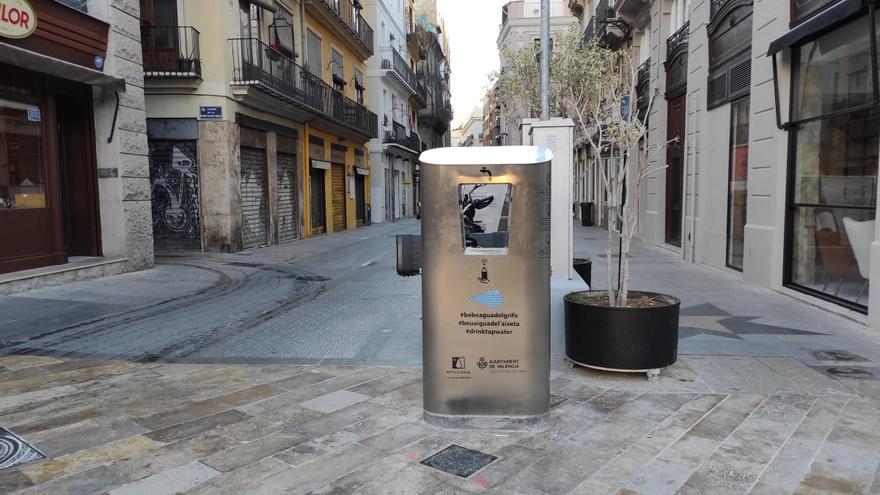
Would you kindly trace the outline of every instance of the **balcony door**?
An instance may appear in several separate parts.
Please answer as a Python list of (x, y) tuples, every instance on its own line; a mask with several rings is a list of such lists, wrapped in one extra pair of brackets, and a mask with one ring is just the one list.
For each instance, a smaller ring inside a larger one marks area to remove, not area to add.
[(146, 64), (154, 70), (176, 72), (180, 70), (179, 63), (181, 59), (177, 0), (140, 0), (141, 8), (142, 40), (143, 45), (149, 49), (147, 53), (151, 59)]
[(667, 139), (672, 140), (678, 138), (677, 142), (671, 142), (667, 147), (666, 189), (665, 210), (665, 243), (681, 247), (683, 188), (684, 137), (685, 119), (685, 94), (682, 95), (668, 101)]

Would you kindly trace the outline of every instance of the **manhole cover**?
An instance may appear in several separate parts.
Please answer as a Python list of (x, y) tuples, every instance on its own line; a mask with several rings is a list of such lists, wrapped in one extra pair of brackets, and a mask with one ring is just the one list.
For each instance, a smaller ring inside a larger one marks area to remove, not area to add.
[(811, 353), (817, 360), (824, 361), (868, 361), (864, 357), (842, 350), (824, 350), (820, 351), (814, 351)]
[(326, 281), (330, 280), (330, 278), (318, 275), (300, 275), (295, 277), (297, 281), (308, 282), (313, 282)]
[(421, 461), (422, 464), (463, 478), (467, 478), (497, 459), (497, 457), (474, 450), (465, 448), (458, 445), (452, 445), (444, 449)]
[(226, 265), (232, 266), (243, 267), (254, 268), (258, 268), (263, 266), (265, 265), (261, 263), (247, 262), (227, 262)]
[(45, 456), (35, 448), (10, 431), (0, 428), (0, 470), (9, 468), (29, 462), (45, 458)]
[(863, 368), (843, 367), (833, 367), (826, 370), (829, 374), (839, 378), (860, 379), (868, 379), (873, 378), (874, 375), (869, 371)]

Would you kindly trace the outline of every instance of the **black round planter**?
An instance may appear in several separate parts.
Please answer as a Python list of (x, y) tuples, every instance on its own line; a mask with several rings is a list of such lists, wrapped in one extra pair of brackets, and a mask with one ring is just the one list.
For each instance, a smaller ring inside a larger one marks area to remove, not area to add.
[(624, 308), (588, 305), (571, 300), (572, 292), (564, 297), (566, 354), (569, 359), (581, 365), (612, 370), (629, 371), (645, 371), (654, 370), (672, 365), (677, 359), (678, 332), (680, 301), (676, 298), (658, 293), (629, 291), (630, 298), (642, 295), (665, 297), (670, 303), (666, 305), (646, 308)]

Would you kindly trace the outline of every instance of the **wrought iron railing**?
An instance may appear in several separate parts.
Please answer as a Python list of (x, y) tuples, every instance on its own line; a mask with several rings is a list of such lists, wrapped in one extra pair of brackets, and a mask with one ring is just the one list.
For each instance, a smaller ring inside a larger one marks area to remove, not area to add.
[(188, 26), (154, 26), (142, 25), (141, 30), (141, 40), (144, 72), (149, 76), (168, 77), (201, 77), (201, 67), (199, 41), (199, 33), (195, 28)]
[(309, 72), (258, 39), (252, 38), (236, 38), (230, 40), (233, 62), (232, 85), (254, 85), (281, 98), (309, 108), (368, 137), (378, 137), (378, 118), (373, 112), (337, 91), (319, 77)]
[(391, 52), (390, 58), (382, 58), (382, 68), (386, 70), (393, 70), (415, 93), (417, 90), (418, 82), (416, 76), (410, 68), (408, 64), (398, 52), (395, 48), (389, 47), (386, 52)]
[(637, 101), (636, 105), (638, 118), (643, 121), (644, 119), (650, 103), (650, 77), (651, 59), (649, 58), (639, 66), (637, 70), (637, 78), (636, 87)]
[(403, 146), (416, 152), (419, 152), (421, 148), (420, 140), (417, 135), (411, 133), (407, 134), (406, 129), (403, 125), (397, 122), (393, 122), (392, 130), (388, 131), (385, 131), (383, 143), (396, 144)]
[(425, 105), (427, 101), (427, 91), (421, 82), (417, 82), (416, 93), (417, 98), (422, 105)]
[(354, 4), (349, 0), (314, 0), (319, 1), (336, 14), (336, 15), (360, 42), (372, 54), (374, 50), (373, 40), (374, 36), (373, 30), (360, 13), (360, 7), (356, 8)]
[(726, 4), (733, 0), (711, 0), (710, 9), (710, 19), (715, 17), (715, 16), (724, 6)]
[(667, 54), (672, 53), (678, 49), (683, 45), (687, 44), (689, 35), (689, 22), (685, 22), (681, 27), (667, 38)]

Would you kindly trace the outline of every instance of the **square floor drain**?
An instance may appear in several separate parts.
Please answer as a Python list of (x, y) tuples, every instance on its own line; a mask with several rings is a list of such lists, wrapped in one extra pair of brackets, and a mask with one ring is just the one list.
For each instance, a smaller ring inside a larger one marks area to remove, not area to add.
[(463, 478), (467, 478), (497, 459), (497, 457), (474, 450), (465, 448), (458, 445), (452, 445), (420, 462), (423, 464)]
[(9, 468), (29, 462), (45, 458), (45, 456), (35, 448), (13, 433), (0, 427), (0, 470)]

